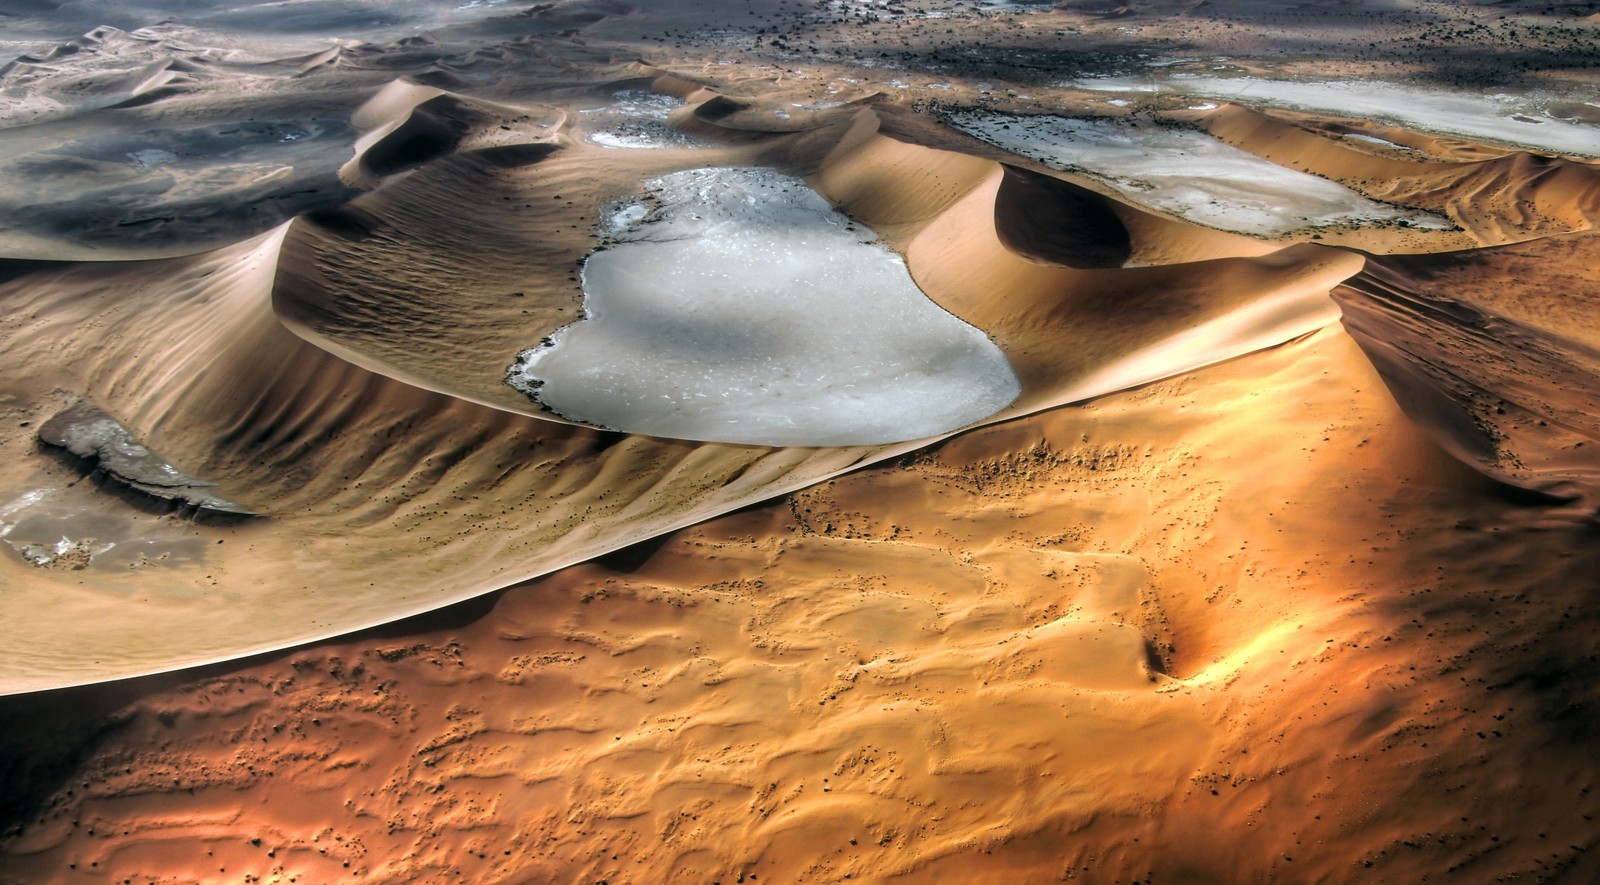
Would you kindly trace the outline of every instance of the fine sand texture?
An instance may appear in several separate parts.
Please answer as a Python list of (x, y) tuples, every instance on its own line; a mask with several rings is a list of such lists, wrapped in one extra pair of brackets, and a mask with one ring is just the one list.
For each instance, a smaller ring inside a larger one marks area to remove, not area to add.
[[(115, 12), (68, 0), (0, 13), (0, 685), (0, 882), (1235, 882), (1592, 881), (1600, 877), (1597, 522), (1600, 500), (1600, 140), (1597, 10), (1586, 4), (950, 3), (495, 3), (131, 4)], [(893, 356), (909, 322), (930, 315), (983, 347), (987, 397), (954, 404), (956, 352)], [(762, 408), (756, 430), (705, 432), (689, 405), (735, 388)], [(561, 375), (546, 397), (539, 362), (604, 321), (625, 329)], [(882, 275), (832, 263), (831, 246), (867, 250)]]

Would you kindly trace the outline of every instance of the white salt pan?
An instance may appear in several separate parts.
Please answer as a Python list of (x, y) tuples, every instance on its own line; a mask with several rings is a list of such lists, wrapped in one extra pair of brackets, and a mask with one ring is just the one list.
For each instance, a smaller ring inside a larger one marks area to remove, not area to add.
[(1394, 121), (1413, 128), (1582, 156), (1600, 156), (1600, 126), (1556, 119), (1543, 114), (1546, 105), (1563, 97), (1534, 94), (1514, 95), (1448, 91), (1366, 80), (1302, 82), (1244, 77), (1235, 78), (1151, 73), (1141, 76), (1086, 79), (1070, 84), (1078, 88), (1107, 92), (1173, 92), (1225, 99), (1246, 105), (1282, 106), (1341, 114), (1360, 119)]
[(588, 140), (607, 148), (642, 149), (700, 146), (707, 143), (671, 127), (666, 120), (673, 109), (684, 105), (682, 101), (672, 97), (642, 90), (623, 90), (614, 94), (612, 105), (582, 109), (580, 115), (589, 131)]
[(1055, 168), (1081, 170), (1108, 182), (1131, 201), (1201, 224), (1235, 232), (1271, 236), (1319, 226), (1401, 221), (1420, 228), (1449, 229), (1452, 223), (1438, 216), (1376, 202), (1332, 181), (1282, 167), (1198, 131), (1170, 129), (1122, 119), (1080, 119), (1046, 115), (1027, 116), (975, 111), (950, 114), (951, 124), (987, 142)]
[(674, 173), (646, 183), (654, 206), (611, 207), (603, 214), (621, 244), (590, 256), (583, 274), (586, 318), (553, 335), (551, 344), (525, 350), (508, 372), (508, 382), (566, 417), (609, 428), (666, 437), (766, 445), (847, 445), (887, 443), (942, 434), (992, 415), (1016, 398), (1021, 388), (1003, 354), (983, 333), (934, 305), (913, 283), (902, 260), (795, 178), (760, 169), (715, 168)]

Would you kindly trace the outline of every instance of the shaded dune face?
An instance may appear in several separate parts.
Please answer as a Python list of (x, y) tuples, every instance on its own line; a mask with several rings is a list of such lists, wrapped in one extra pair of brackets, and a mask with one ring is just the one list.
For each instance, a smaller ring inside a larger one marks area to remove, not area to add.
[(996, 198), (995, 222), (997, 235), (1006, 248), (1026, 258), (1076, 268), (1121, 267), (1132, 255), (1130, 236), (1109, 199), (1070, 183), (1013, 167), (1007, 167)]
[[(19, 575), (17, 625), (34, 652), (7, 656), (11, 690), (99, 679), (260, 651), (393, 619), (490, 590), (911, 449), (928, 441), (821, 448), (704, 444), (580, 429), (552, 419), (503, 382), (503, 369), (528, 342), (572, 322), (580, 303), (579, 264), (595, 245), (589, 213), (634, 190), (641, 172), (704, 164), (709, 159), (813, 168), (822, 191), (872, 224), (884, 210), (900, 218), (880, 230), (908, 253), (911, 276), (934, 301), (990, 335), (1017, 369), (1023, 395), (990, 421), (1138, 385), (1294, 337), (1328, 323), (1330, 282), (1354, 271), (1352, 256), (1319, 249), (1192, 263), (1193, 278), (1163, 268), (1082, 270), (1027, 259), (1002, 244), (995, 223), (1002, 165), (886, 139), (870, 109), (842, 106), (793, 134), (773, 133), (739, 147), (623, 152), (563, 137), (561, 111), (474, 102), (470, 113), (488, 122), (463, 134), (453, 153), (372, 182), (362, 153), (345, 166), (375, 190), (336, 211), (322, 212), (240, 245), (172, 261), (72, 266), (25, 277), (30, 321), (10, 330), (19, 347), (60, 347), (17, 382), (43, 410), (63, 359), (71, 365), (70, 384), (124, 420), (164, 455), (233, 491), (240, 505), (267, 517), (254, 526), (195, 527), (196, 538), (228, 541), (165, 585), (142, 625), (100, 614), (138, 574), (95, 573), (96, 586), (66, 587), (44, 573)], [(403, 153), (412, 114), (436, 115), (437, 91), (399, 83), (355, 115), (363, 149)], [(17, 488), (47, 482), (26, 452), (27, 437), (17, 437)], [(866, 191), (898, 180), (919, 202), (873, 205)], [(983, 297), (982, 273), (1013, 292), (1006, 300)], [(251, 589), (234, 596), (207, 592), (222, 582)], [(50, 607), (28, 605), (29, 594), (49, 595)], [(1146, 233), (1175, 224), (1128, 222)], [(88, 663), (72, 649), (104, 648)], [(1262, 249), (1243, 238), (1232, 242), (1248, 254)], [(330, 581), (361, 589), (329, 594)], [(116, 301), (101, 296), (114, 278)]]
[[(1597, 770), (1597, 467), (1594, 166), (1389, 126), (1232, 106), (1143, 112), (1374, 198), (1450, 215), (1460, 230), (1365, 226), (1270, 237), (1228, 233), (1134, 205), (1092, 174), (1056, 170), (945, 126), (924, 101), (993, 105), (1005, 90), (957, 78), (890, 88), (880, 67), (852, 69), (695, 45), (688, 28), (647, 45), (672, 71), (629, 61), (640, 47), (603, 40), (590, 23), (632, 32), (688, 6), (631, 9), (608, 0), (512, 10), (479, 30), (334, 49), (271, 66), (289, 94), (318, 95), (360, 134), (337, 174), (345, 193), (173, 257), (130, 231), (126, 261), (0, 259), (0, 695), (0, 883), (253, 879), (310, 882), (1293, 881), (1596, 880)], [(993, 343), (1016, 376), (1016, 400), (958, 432), (852, 446), (739, 444), (610, 431), (562, 420), (505, 383), (505, 366), (583, 315), (583, 281), (630, 245), (607, 216), (650, 197), (641, 184), (704, 169), (779, 170), (896, 254), (920, 295)], [(80, 396), (99, 404), (135, 438), (260, 516), (234, 522), (156, 511), (38, 447), (39, 431)], [(1117, 20), (1155, 28), (1168, 6), (965, 11), (908, 4), (905, 28), (1003, 27), (1006, 41)], [(107, 81), (107, 94), (205, 118), (179, 68), (157, 88)], [(365, 20), (319, 4), (280, 30)], [(1099, 101), (1051, 88), (1038, 102), (1077, 116)], [(683, 102), (623, 107), (644, 84)], [(1183, 28), (1204, 28), (1216, 9), (1184, 4)], [(773, 9), (740, 1), (717, 7), (756, 21)], [(651, 150), (610, 144), (640, 126)], [(370, 20), (395, 28), (421, 5)]]
[(1335, 290), (1346, 327), (1366, 351), (1412, 419), (1434, 430), (1448, 451), (1494, 478), (1570, 505), (1593, 509), (1600, 486), (1591, 452), (1600, 442), (1600, 431), (1589, 396), (1600, 382), (1600, 352), (1594, 332), (1600, 317), (1600, 287), (1589, 269), (1600, 265), (1600, 237), (1590, 233), (1447, 255), (1374, 257), (1365, 271)]
[(942, 311), (914, 286), (901, 259), (798, 180), (766, 170), (714, 167), (671, 174), (645, 183), (655, 209), (636, 202), (613, 208), (615, 248), (589, 256), (584, 268), (585, 318), (554, 335), (549, 345), (528, 349), (508, 371), (507, 382), (562, 416), (619, 430), (682, 438), (774, 445), (834, 445), (888, 443), (937, 435), (986, 418), (1013, 402), (1020, 388), (1002, 353), (979, 331)]
[(383, 177), (407, 170), (444, 156), (453, 151), (466, 133), (484, 120), (453, 96), (441, 95), (420, 104), (412, 110), (403, 122), (379, 142), (363, 152), (360, 161), (364, 171), (372, 175)]

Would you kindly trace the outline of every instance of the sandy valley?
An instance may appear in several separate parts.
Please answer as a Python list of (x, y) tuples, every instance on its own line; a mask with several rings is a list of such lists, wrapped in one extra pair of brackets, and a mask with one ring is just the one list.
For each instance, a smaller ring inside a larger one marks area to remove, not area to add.
[(1600, 5), (1584, 3), (945, 2), (941, 0), (472, 3), (59, 3), (0, 11), (0, 354), (0, 783), (0, 882), (1232, 882), (1591, 881), (1600, 875), (1597, 508), (1600, 498)]

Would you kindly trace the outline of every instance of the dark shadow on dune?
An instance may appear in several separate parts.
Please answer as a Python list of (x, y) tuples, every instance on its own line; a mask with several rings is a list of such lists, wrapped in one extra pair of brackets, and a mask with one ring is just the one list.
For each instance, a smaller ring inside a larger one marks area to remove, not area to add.
[[(24, 827), (48, 818), (49, 801), (56, 795), (90, 788), (88, 782), (76, 783), (84, 769), (105, 744), (147, 711), (138, 710), (139, 702), (151, 696), (235, 674), (295, 654), (305, 648), (270, 652), (232, 661), (131, 679), (25, 694), (0, 697), (0, 807), (0, 879), (8, 844), (21, 835)], [(488, 616), (506, 590), (501, 590), (441, 609), (340, 638), (339, 642), (389, 641), (431, 631), (459, 629)]]
[(694, 116), (705, 121), (718, 121), (733, 115), (748, 108), (748, 105), (724, 96), (718, 96), (695, 106)]
[(385, 225), (371, 214), (348, 204), (341, 206), (310, 212), (302, 216), (300, 222), (314, 225), (346, 241), (360, 241), (366, 239)]
[[(1468, 299), (1472, 286), (1489, 285), (1533, 305), (1549, 294), (1539, 280), (1511, 280), (1520, 250), (1537, 249), (1538, 245), (1524, 245), (1421, 256), (1369, 256), (1367, 268), (1333, 291), (1347, 331), (1368, 356), (1401, 408), (1449, 454), (1502, 486), (1503, 499), (1530, 506), (1580, 505), (1592, 510), (1600, 500), (1600, 422), (1589, 401), (1600, 385), (1600, 350), (1562, 336), (1562, 330), (1535, 326)], [(1589, 236), (1568, 241), (1600, 244)], [(1577, 305), (1581, 293), (1569, 293)]]
[(414, 637), (418, 634), (437, 631), (463, 629), (489, 616), (504, 595), (520, 585), (514, 585), (462, 601), (443, 608), (380, 625), (336, 640), (341, 643), (360, 642), (367, 640), (393, 640)]
[(996, 197), (995, 210), (996, 233), (1007, 248), (1027, 258), (1077, 268), (1111, 268), (1124, 266), (1132, 252), (1130, 235), (1108, 198), (1082, 187), (1053, 177), (1007, 165)]
[[(88, 784), (73, 784), (79, 772), (103, 742), (127, 726), (131, 716), (122, 709), (132, 701), (159, 689), (155, 679), (124, 683), (88, 686), (18, 696), (0, 697), (0, 721), (6, 724), (0, 731), (0, 857), (4, 856), (6, 844), (22, 834), (22, 828), (40, 819), (52, 796), (64, 791), (86, 788)], [(178, 682), (169, 676), (166, 685)]]
[(182, 87), (163, 87), (145, 92), (109, 106), (115, 109), (128, 109), (152, 105), (165, 99), (188, 93), (189, 89)]
[(451, 71), (438, 67), (434, 67), (426, 70), (409, 72), (405, 75), (410, 79), (422, 85), (430, 86), (448, 91), (466, 91), (471, 89), (473, 85), (471, 81)]
[(471, 151), (467, 156), (478, 159), (496, 168), (505, 169), (519, 168), (534, 165), (545, 160), (560, 150), (561, 145), (550, 143), (535, 143), (492, 147)]
[(448, 94), (435, 97), (418, 105), (401, 125), (374, 144), (363, 154), (361, 164), (368, 172), (381, 177), (408, 170), (445, 156), (454, 151), (466, 134), (483, 121), (483, 115), (470, 109), (457, 97)]
[[(648, 539), (595, 558), (592, 562), (618, 574), (628, 575), (636, 573), (672, 539), (671, 533), (652, 537)], [(760, 506), (767, 506), (767, 502), (763, 502)]]
[[(91, 784), (77, 782), (98, 752), (139, 717), (153, 714), (140, 708), (140, 702), (156, 695), (228, 677), (319, 647), (315, 644), (149, 676), (18, 695), (0, 696), (0, 840), (0, 878), (4, 878), (4, 857), (25, 827), (48, 819), (50, 800), (55, 796), (89, 788)], [(544, 579), (535, 579), (438, 609), (338, 638), (339, 645), (394, 642), (433, 632), (462, 629), (490, 615), (503, 596), (514, 589), (531, 587)]]
[(63, 266), (62, 262), (42, 260), (7, 258), (0, 257), (0, 285), (6, 284), (33, 273)]

